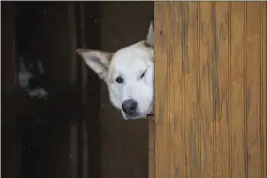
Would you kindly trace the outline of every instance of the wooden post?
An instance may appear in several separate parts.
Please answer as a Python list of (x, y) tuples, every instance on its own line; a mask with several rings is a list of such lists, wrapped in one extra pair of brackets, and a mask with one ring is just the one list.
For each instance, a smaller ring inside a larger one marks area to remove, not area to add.
[(266, 45), (266, 2), (155, 2), (155, 178), (214, 178), (257, 178), (267, 178), (266, 169), (267, 165), (266, 154)]
[(153, 116), (152, 116), (148, 118), (148, 136), (149, 140), (148, 147), (148, 178), (155, 178), (155, 143), (154, 145), (155, 137), (155, 128)]

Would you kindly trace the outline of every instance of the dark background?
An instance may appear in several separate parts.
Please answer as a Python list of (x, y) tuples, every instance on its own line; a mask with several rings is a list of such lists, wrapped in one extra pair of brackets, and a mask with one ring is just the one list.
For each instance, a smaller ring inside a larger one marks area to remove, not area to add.
[[(146, 120), (124, 121), (119, 114), (110, 104), (105, 84), (89, 69), (84, 64), (80, 57), (76, 55), (75, 49), (82, 47), (87, 48), (100, 49), (113, 52), (118, 49), (134, 43), (145, 38), (148, 29), (149, 23), (153, 16), (153, 2), (139, 2), (134, 2), (1, 2), (2, 37), (1, 46), (1, 79), (2, 83), (1, 90), (2, 101), (1, 130), (1, 171), (3, 178), (83, 178), (148, 178), (148, 129)], [(17, 78), (17, 64), (20, 56), (41, 60), (44, 65), (46, 79), (48, 87), (49, 97), (47, 101), (38, 101), (28, 98), (27, 94), (19, 88)]]

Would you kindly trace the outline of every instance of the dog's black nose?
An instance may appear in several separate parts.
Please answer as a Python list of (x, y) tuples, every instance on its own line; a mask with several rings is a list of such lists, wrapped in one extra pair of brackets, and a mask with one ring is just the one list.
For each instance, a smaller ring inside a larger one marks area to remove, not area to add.
[(128, 115), (132, 115), (136, 114), (138, 104), (135, 100), (131, 99), (127, 99), (129, 100), (125, 100), (122, 104), (122, 109), (124, 113)]

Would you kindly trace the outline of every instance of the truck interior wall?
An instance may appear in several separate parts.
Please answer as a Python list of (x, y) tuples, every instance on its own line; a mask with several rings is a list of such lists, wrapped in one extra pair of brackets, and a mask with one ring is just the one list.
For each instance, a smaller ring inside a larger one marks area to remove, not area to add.
[[(2, 46), (2, 70), (4, 65), (2, 88), (2, 96), (6, 98), (2, 104), (2, 110), (6, 114), (2, 118), (2, 154), (2, 165), (3, 177), (19, 178), (26, 177), (73, 177), (132, 178), (147, 177), (148, 169), (148, 129), (147, 120), (125, 121), (121, 118), (120, 113), (113, 108), (109, 101), (106, 87), (91, 70), (85, 69), (84, 63), (75, 53), (76, 47), (92, 48), (113, 51), (136, 42), (145, 38), (149, 23), (153, 14), (153, 2), (70, 2), (66, 3), (60, 2), (32, 3), (12, 3), (4, 9), (2, 18), (5, 25), (1, 35), (5, 37)], [(48, 85), (49, 99), (44, 102), (36, 102), (28, 98), (26, 93), (20, 90), (16, 81), (15, 68), (15, 61), (22, 54), (34, 56), (43, 62)], [(36, 120), (41, 117), (42, 123)]]
[(8, 178), (16, 178), (20, 176), (21, 148), (20, 150), (21, 141), (17, 135), (15, 126), (16, 118), (15, 114), (16, 110), (16, 106), (13, 102), (17, 99), (15, 96), (16, 89), (15, 86), (17, 81), (16, 80), (14, 59), (15, 57), (15, 28), (14, 24), (15, 18), (14, 13), (15, 11), (13, 2), (1, 2), (1, 27), (2, 25), (1, 32), (1, 176)]

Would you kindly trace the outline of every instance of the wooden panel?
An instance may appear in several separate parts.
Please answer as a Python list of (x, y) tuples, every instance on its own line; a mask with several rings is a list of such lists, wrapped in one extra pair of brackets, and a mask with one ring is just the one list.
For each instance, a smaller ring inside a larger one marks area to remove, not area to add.
[(214, 16), (216, 20), (216, 24), (213, 26), (215, 30), (214, 34), (217, 42), (216, 44), (217, 48), (216, 56), (217, 64), (216, 69), (217, 71), (218, 87), (220, 91), (218, 94), (218, 96), (220, 103), (218, 107), (218, 112), (216, 115), (216, 121), (215, 126), (216, 130), (215, 135), (215, 150), (214, 150), (216, 157), (216, 167), (215, 165), (216, 172), (215, 176), (219, 178), (230, 177), (229, 156), (229, 145), (224, 143), (229, 143), (229, 125), (228, 121), (229, 117), (229, 98), (228, 100), (229, 94), (229, 62), (228, 58), (229, 54), (229, 41), (230, 43), (229, 37), (230, 33), (229, 32), (229, 4), (226, 2), (219, 2), (214, 4)]
[(212, 3), (208, 2), (201, 2), (199, 6), (200, 11), (199, 12), (199, 62), (198, 60), (199, 73), (198, 96), (199, 99), (198, 104), (198, 118), (200, 122), (200, 133), (199, 131), (200, 139), (200, 157), (201, 161), (200, 168), (200, 177), (212, 177), (214, 173), (214, 146), (214, 120), (216, 116), (216, 108), (212, 108), (217, 106), (216, 99), (218, 92), (218, 87), (216, 86), (218, 81), (216, 68), (217, 60), (215, 55), (216, 51), (216, 41), (214, 37), (215, 33), (214, 26), (214, 21), (213, 17), (214, 13), (214, 10), (212, 10)]
[(155, 2), (155, 112), (155, 178), (170, 177), (179, 178), (183, 177), (206, 178), (218, 177), (223, 178), (229, 177), (236, 178), (266, 178), (266, 172), (266, 46), (266, 2)]
[[(246, 20), (246, 28), (245, 32), (247, 37), (245, 43), (245, 94), (246, 103), (245, 122), (245, 147), (246, 157), (245, 157), (247, 165), (246, 166), (246, 176), (251, 178), (263, 176), (261, 171), (264, 167), (266, 170), (266, 164), (263, 168), (261, 157), (263, 156), (261, 152), (262, 147), (261, 146), (264, 142), (261, 137), (261, 128), (260, 130), (261, 122), (261, 111), (262, 109), (266, 110), (266, 108), (261, 108), (262, 103), (261, 102), (262, 93), (261, 82), (261, 75), (262, 70), (261, 65), (262, 45), (261, 47), (262, 39), (261, 41), (262, 35), (261, 28), (262, 22), (255, 19), (261, 19), (262, 7), (261, 9), (262, 4), (260, 2), (256, 3), (252, 2), (247, 2), (244, 8), (246, 12), (245, 18)], [(264, 50), (266, 52), (266, 45)], [(266, 23), (265, 25), (265, 31), (266, 29)], [(264, 16), (266, 17), (266, 13)]]
[(267, 6), (266, 2), (261, 2), (261, 53), (261, 65), (260, 72), (261, 70), (260, 77), (261, 79), (260, 83), (260, 87), (259, 89), (261, 94), (260, 101), (261, 108), (260, 113), (261, 118), (260, 119), (260, 132), (261, 152), (262, 153), (261, 160), (261, 168), (262, 166), (261, 173), (262, 177), (267, 177), (267, 168), (266, 170), (267, 164), (267, 154), (266, 139), (267, 131), (266, 133), (267, 128), (267, 124), (266, 107), (267, 109), (266, 103), (267, 97), (266, 95), (267, 91), (266, 87), (267, 81), (266, 83), (267, 78), (266, 76), (267, 72), (266, 70), (267, 66), (266, 61), (267, 57), (267, 53), (266, 50), (267, 46), (266, 42), (267, 42), (266, 32), (267, 24), (266, 25), (267, 19), (266, 20), (267, 14)]
[(246, 60), (245, 55), (245, 20), (245, 10), (244, 6), (245, 2), (230, 3), (230, 14), (231, 12), (230, 21), (230, 58), (230, 93), (230, 97), (229, 101), (230, 105), (229, 109), (230, 115), (229, 121), (230, 129), (230, 162), (231, 172), (230, 176), (237, 177), (245, 177), (245, 154), (244, 149), (245, 139), (244, 135), (245, 129), (245, 83), (245, 69), (244, 65)]
[(150, 117), (148, 117), (148, 178), (155, 178), (155, 130), (154, 117), (152, 116)]
[[(186, 63), (187, 70), (184, 76), (184, 86), (185, 88), (184, 93), (187, 98), (184, 98), (184, 118), (191, 117), (195, 122), (190, 121), (185, 119), (185, 135), (186, 155), (186, 167), (187, 165), (186, 174), (190, 177), (197, 177), (196, 172), (192, 170), (200, 169), (200, 165), (197, 156), (200, 148), (200, 144), (196, 145), (196, 141), (200, 139), (196, 125), (198, 120), (196, 120), (197, 112), (190, 112), (191, 108), (187, 106), (192, 106), (197, 104), (197, 99), (198, 94), (195, 89), (198, 85), (198, 56), (196, 52), (194, 53), (190, 52), (190, 50), (195, 51), (199, 51), (198, 44), (193, 40), (198, 38), (198, 11), (199, 13), (198, 2), (188, 7), (188, 4), (184, 4), (184, 19), (183, 24), (187, 20), (184, 30), (184, 50), (183, 50), (185, 65)], [(190, 128), (195, 132), (187, 132), (186, 130)], [(192, 152), (194, 154), (189, 154)], [(195, 60), (188, 60), (193, 59)]]

